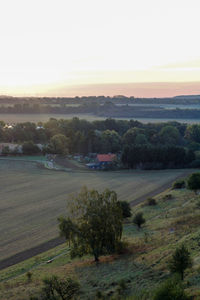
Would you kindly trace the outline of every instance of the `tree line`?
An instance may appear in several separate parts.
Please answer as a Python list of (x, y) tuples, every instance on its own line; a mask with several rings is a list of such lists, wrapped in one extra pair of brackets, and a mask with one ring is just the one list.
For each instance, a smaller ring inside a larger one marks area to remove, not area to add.
[(132, 120), (122, 120), (108, 119), (100, 121), (98, 120), (91, 122), (77, 118), (69, 120), (51, 118), (46, 122), (37, 124), (29, 122), (21, 123), (17, 124), (12, 127), (6, 126), (4, 122), (0, 122), (0, 142), (23, 144), (26, 154), (33, 154), (40, 150), (34, 144), (40, 144), (44, 145), (44, 152), (58, 154), (79, 154), (88, 155), (88, 153), (117, 153), (121, 157), (121, 161), (125, 167), (132, 168), (138, 167), (145, 168), (183, 167), (188, 166), (195, 161), (194, 167), (200, 165), (198, 158), (195, 160), (194, 152), (200, 150), (200, 125), (196, 124), (190, 125), (174, 122), (150, 124), (145, 124)]

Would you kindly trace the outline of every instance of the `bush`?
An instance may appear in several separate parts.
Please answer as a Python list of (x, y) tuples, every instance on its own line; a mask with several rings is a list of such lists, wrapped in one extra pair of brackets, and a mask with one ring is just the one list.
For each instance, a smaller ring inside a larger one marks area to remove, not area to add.
[(173, 183), (172, 188), (175, 189), (181, 189), (185, 187), (185, 181), (182, 179), (178, 180), (177, 180)]
[(131, 215), (131, 210), (130, 203), (129, 203), (126, 201), (118, 201), (119, 204), (121, 209), (122, 209), (122, 214), (124, 219), (125, 218), (131, 217), (132, 213)]
[(157, 205), (157, 203), (155, 199), (150, 197), (151, 198), (148, 198), (146, 202), (148, 204), (146, 205), (153, 206)]
[(2, 155), (7, 156), (10, 152), (10, 150), (8, 146), (4, 146), (2, 150)]
[(199, 199), (196, 204), (196, 208), (200, 209), (200, 199)]
[(26, 274), (27, 280), (29, 282), (33, 281), (32, 280), (32, 274), (29, 270)]
[(197, 160), (192, 161), (189, 166), (191, 168), (199, 168), (200, 166), (200, 159), (195, 159)]
[(184, 289), (182, 284), (178, 278), (170, 278), (165, 282), (157, 289), (153, 298), (153, 300), (187, 300), (189, 299), (186, 294), (185, 295)]
[(194, 173), (190, 175), (187, 181), (187, 185), (188, 189), (193, 190), (196, 192), (199, 188), (200, 190), (200, 173)]
[(80, 288), (79, 283), (74, 280), (70, 278), (62, 279), (60, 279), (56, 276), (52, 276), (52, 277), (44, 279), (43, 281), (44, 285), (41, 296), (42, 296), (42, 300), (58, 299), (59, 300), (63, 299), (66, 300), (70, 300), (72, 299), (80, 293)]
[(143, 213), (142, 212), (138, 212), (134, 217), (133, 219), (133, 223), (138, 226), (138, 229), (140, 229), (142, 224), (144, 224), (146, 221), (144, 217), (143, 218)]
[(165, 196), (164, 194), (163, 200), (171, 200), (173, 198), (171, 194), (166, 194)]
[(23, 154), (31, 155), (33, 154), (37, 154), (41, 152), (41, 151), (36, 144), (35, 144), (31, 141), (27, 141), (23, 143), (22, 148)]
[(184, 273), (186, 269), (192, 267), (192, 260), (190, 254), (190, 253), (184, 245), (183, 245), (178, 248), (177, 247), (169, 263), (169, 268), (172, 273), (176, 273), (180, 275), (182, 280), (184, 279)]

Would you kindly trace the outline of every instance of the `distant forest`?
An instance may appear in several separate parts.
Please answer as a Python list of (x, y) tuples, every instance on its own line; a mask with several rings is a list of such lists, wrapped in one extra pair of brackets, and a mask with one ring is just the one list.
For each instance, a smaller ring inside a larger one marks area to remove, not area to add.
[[(16, 114), (20, 113), (43, 114), (47, 113), (62, 114), (92, 114), (97, 116), (106, 117), (149, 118), (174, 118), (178, 119), (193, 118), (200, 118), (200, 95), (192, 96), (179, 96), (171, 98), (142, 98), (126, 97), (122, 95), (111, 97), (100, 96), (82, 97), (76, 97), (72, 98), (66, 97), (61, 98), (39, 97), (20, 97), (0, 96), (0, 113), (12, 113)], [(194, 107), (183, 107), (187, 105), (194, 105)], [(171, 107), (163, 106), (161, 105), (171, 105)]]

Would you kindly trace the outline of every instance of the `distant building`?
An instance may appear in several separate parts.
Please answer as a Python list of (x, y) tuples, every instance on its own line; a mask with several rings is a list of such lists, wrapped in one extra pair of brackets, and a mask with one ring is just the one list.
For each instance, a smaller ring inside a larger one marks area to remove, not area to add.
[(116, 155), (114, 154), (108, 153), (110, 154), (98, 154), (96, 158), (96, 161), (93, 163), (88, 163), (86, 166), (92, 169), (105, 169), (112, 166), (115, 159), (116, 159)]
[(100, 165), (104, 165), (111, 164), (112, 163), (115, 158), (116, 160), (116, 155), (114, 154), (108, 153), (110, 154), (99, 154), (97, 155), (97, 159), (98, 163), (102, 164)]

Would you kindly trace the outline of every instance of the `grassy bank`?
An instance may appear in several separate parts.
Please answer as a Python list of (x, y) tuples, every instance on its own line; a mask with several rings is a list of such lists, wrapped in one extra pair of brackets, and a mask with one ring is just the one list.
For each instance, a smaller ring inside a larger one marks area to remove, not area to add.
[[(200, 196), (193, 193), (187, 190), (174, 190), (161, 194), (156, 197), (157, 205), (153, 206), (148, 206), (141, 204), (134, 208), (133, 214), (139, 211), (143, 211), (146, 222), (142, 229), (138, 230), (135, 226), (130, 223), (125, 224), (123, 236), (129, 245), (125, 254), (102, 257), (99, 265), (94, 264), (92, 257), (85, 257), (82, 259), (71, 260), (69, 255), (67, 246), (62, 245), (37, 257), (33, 258), (18, 265), (9, 268), (0, 272), (1, 283), (0, 296), (1, 299), (27, 299), (28, 295), (34, 294), (40, 289), (42, 278), (50, 274), (55, 274), (65, 278), (68, 275), (72, 276), (79, 280), (82, 288), (82, 292), (81, 299), (94, 299), (97, 291), (101, 290), (107, 295), (114, 295), (118, 288), (119, 283), (122, 279), (126, 284), (126, 296), (132, 295), (145, 298), (145, 294), (151, 294), (155, 287), (169, 276), (167, 267), (167, 263), (173, 252), (178, 245), (185, 244), (191, 253), (194, 263), (193, 268), (187, 271), (185, 281), (187, 288), (187, 292), (191, 295), (196, 295), (196, 300), (200, 294), (200, 254), (199, 250), (200, 244), (200, 209), (197, 208), (197, 204), (200, 200)], [(32, 274), (32, 281), (28, 283), (26, 274), (30, 270)], [(48, 264), (46, 262), (54, 257), (52, 262)], [(167, 198), (165, 194), (171, 194)]]

